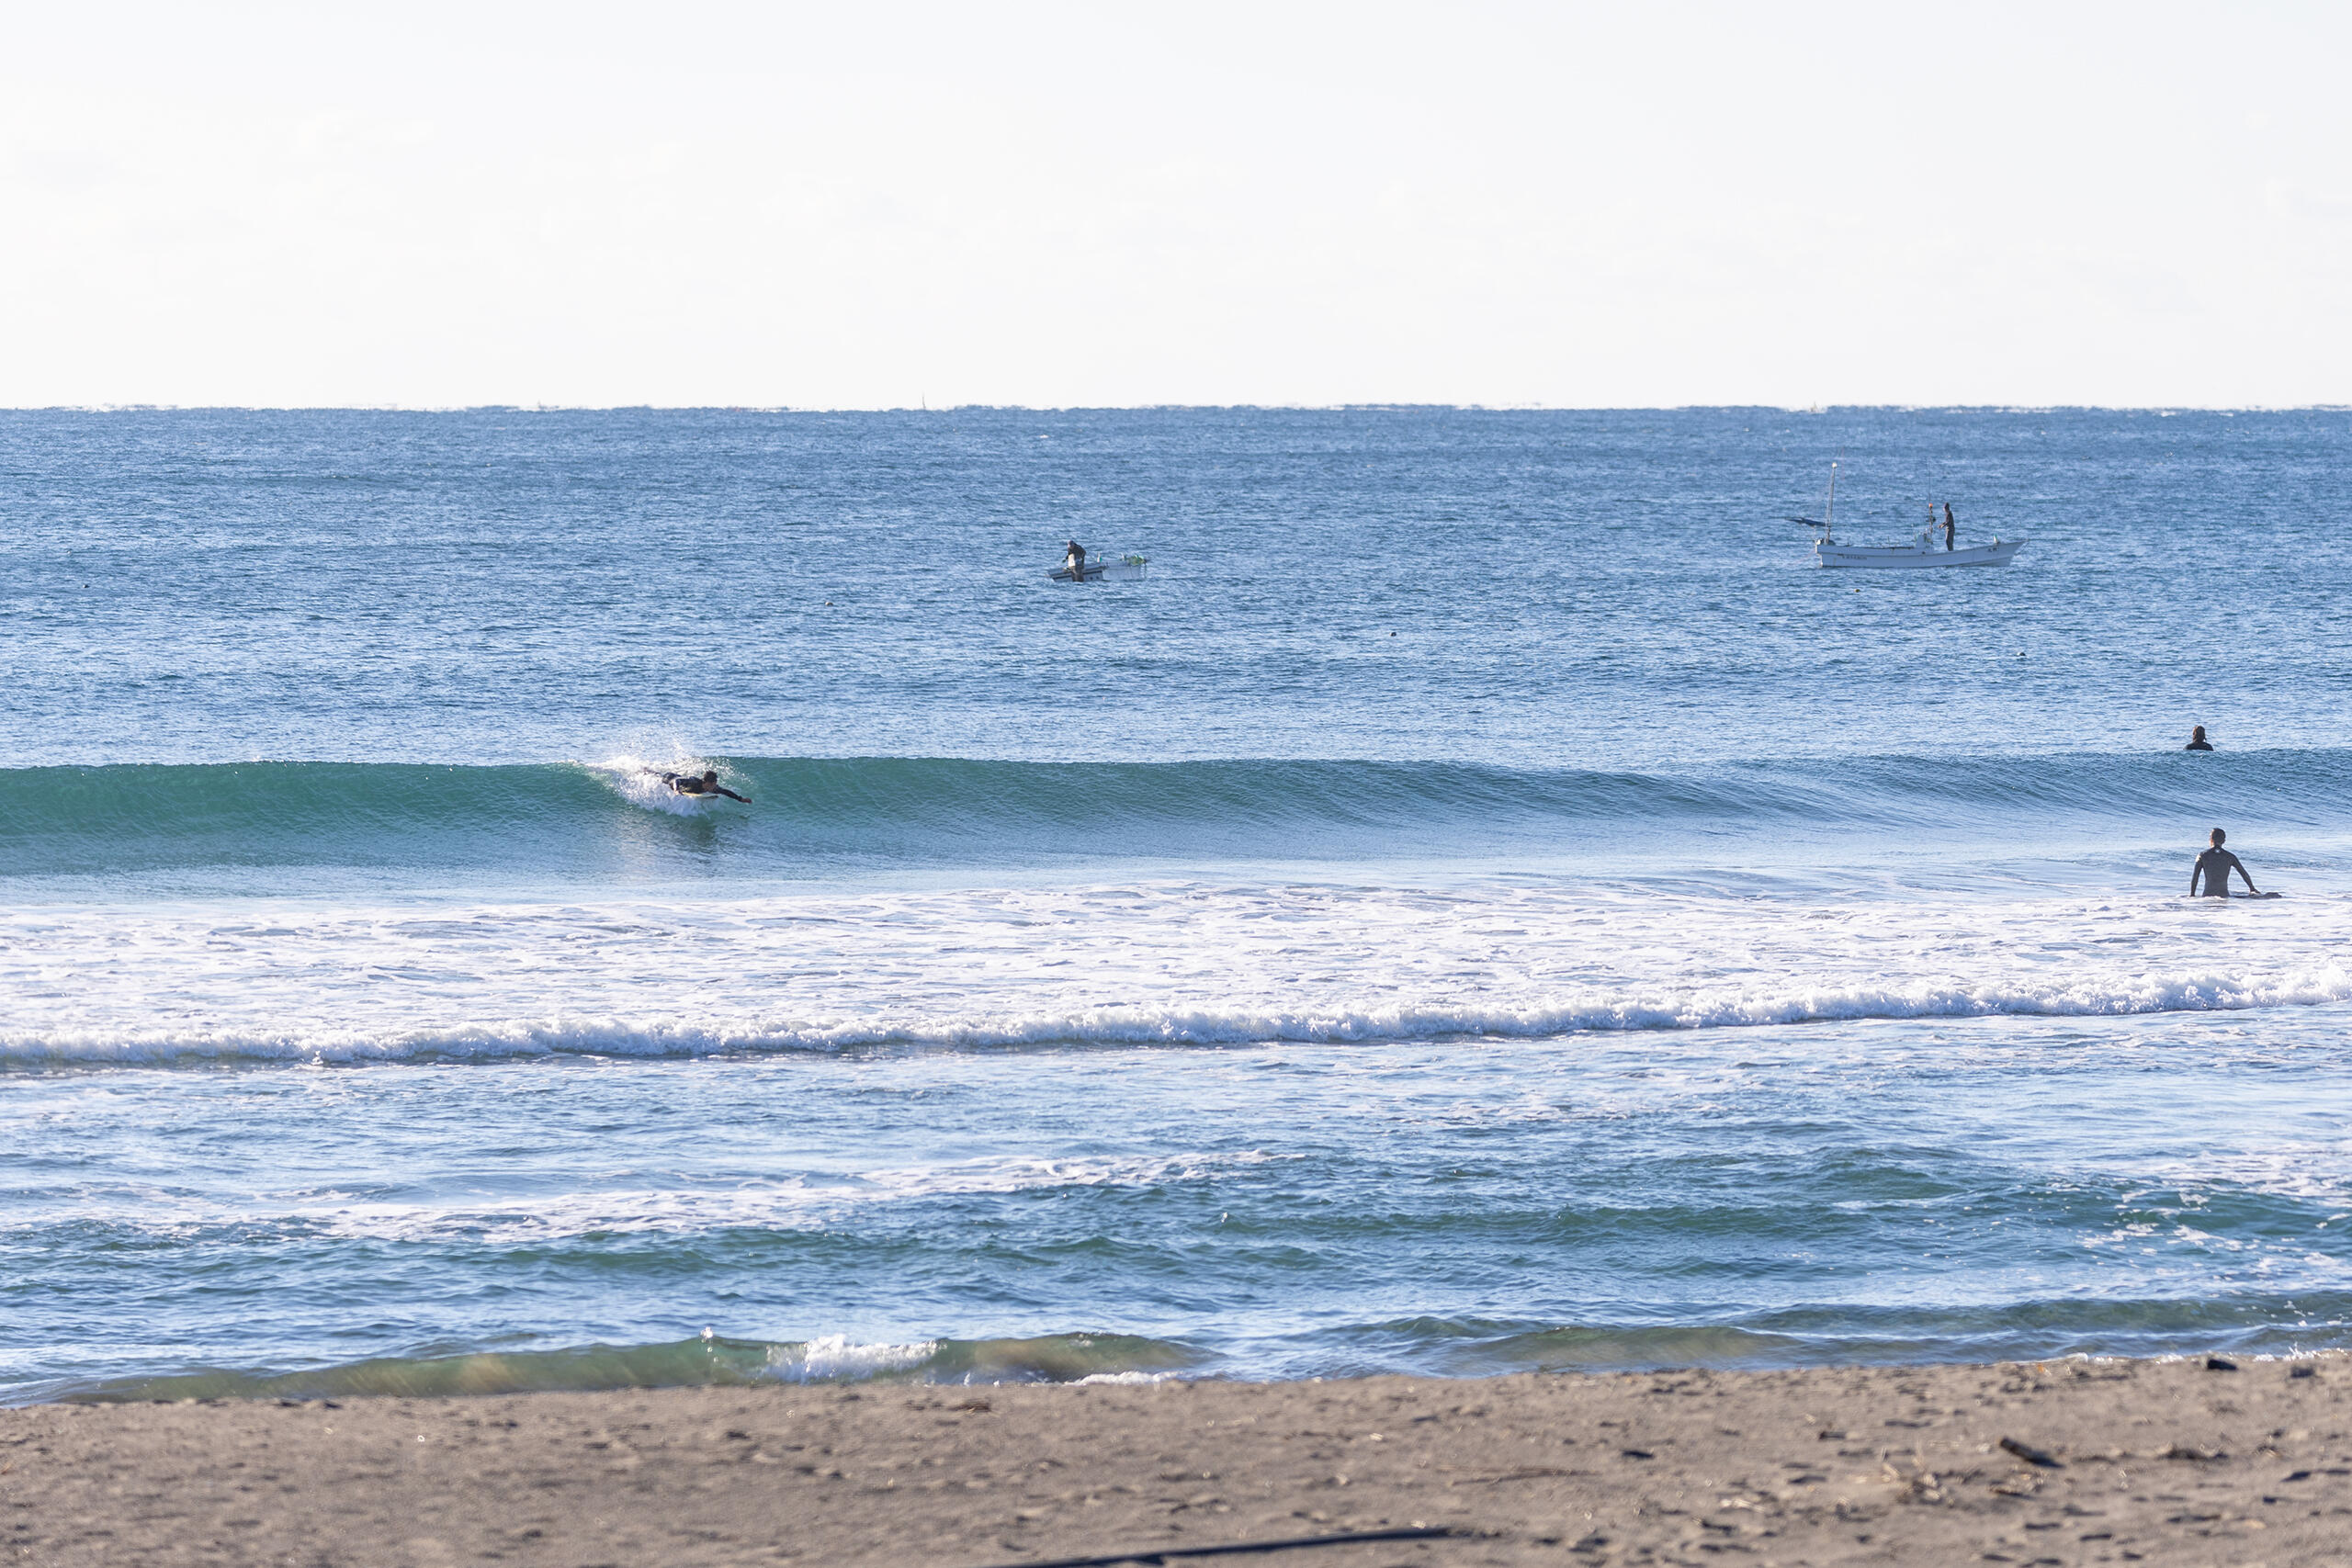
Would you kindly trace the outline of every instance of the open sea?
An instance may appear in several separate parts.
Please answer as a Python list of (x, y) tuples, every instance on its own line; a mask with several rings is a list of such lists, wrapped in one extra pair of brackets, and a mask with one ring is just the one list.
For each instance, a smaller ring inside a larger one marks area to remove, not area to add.
[[(0, 1399), (477, 1391), (765, 1380), (1242, 1377), (2311, 1350), (2352, 1337), (2352, 412), (1849, 410), (1534, 412), (1409, 409), (871, 412), (0, 412)], [(2029, 537), (2005, 570), (1818, 571), (1804, 528), (1841, 452), (1840, 537), (1896, 543), (1948, 499), (1965, 544)], [(2219, 825), (2275, 901), (2187, 899), (2190, 858)], [(1149, 561), (1145, 581), (1075, 588), (1046, 581), (1067, 538)], [(751, 805), (677, 800), (645, 770), (711, 767)]]

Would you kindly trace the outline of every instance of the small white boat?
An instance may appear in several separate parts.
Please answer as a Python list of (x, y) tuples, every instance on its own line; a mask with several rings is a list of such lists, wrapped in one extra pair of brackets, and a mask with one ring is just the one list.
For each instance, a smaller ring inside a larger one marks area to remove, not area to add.
[(1047, 575), (1050, 581), (1061, 582), (1131, 581), (1145, 579), (1148, 558), (1131, 554), (1116, 559), (1098, 555), (1090, 556), (1075, 570), (1066, 565), (1049, 571)]
[(2008, 564), (2027, 540), (1996, 541), (1986, 545), (1948, 549), (1937, 547), (1924, 531), (1913, 543), (1902, 546), (1871, 547), (1839, 544), (1825, 536), (1814, 547), (1817, 564), (1823, 568), (1851, 569), (1915, 569), (1969, 566), (2000, 566)]
[(1859, 546), (1836, 542), (1832, 529), (1837, 464), (1833, 463), (1824, 518), (1819, 520), (1799, 517), (1788, 518), (1819, 531), (1814, 549), (1817, 567), (1827, 569), (1882, 569), (1908, 570), (1951, 567), (2007, 566), (2028, 541), (2022, 538), (1960, 548), (1950, 544), (1939, 549), (1933, 539), (1934, 508), (1929, 506), (1929, 527), (1921, 531), (1913, 542), (1896, 546)]

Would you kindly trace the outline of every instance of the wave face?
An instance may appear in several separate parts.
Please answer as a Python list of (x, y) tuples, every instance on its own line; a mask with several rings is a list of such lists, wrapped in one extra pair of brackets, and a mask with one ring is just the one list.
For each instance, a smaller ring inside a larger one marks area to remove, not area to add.
[[(2210, 819), (2307, 836), (2352, 833), (2352, 750), (2256, 753), (2219, 760), (2175, 755), (1992, 758), (1859, 757), (1636, 773), (1362, 760), (1061, 763), (911, 758), (740, 758), (709, 762), (751, 805), (680, 798), (637, 762), (496, 766), (282, 762), (0, 770), (0, 847), (9, 877), (287, 888), (272, 873), (295, 868), (364, 874), (371, 886), (404, 876), (576, 883), (812, 877), (874, 869), (1027, 868), (1100, 864), (1585, 857), (1599, 842), (1616, 859), (1703, 861), (1763, 844), (1829, 845), (1850, 860), (1903, 851), (2058, 843), (2138, 846), (2156, 829), (2188, 836)], [(666, 764), (700, 771), (703, 758)]]

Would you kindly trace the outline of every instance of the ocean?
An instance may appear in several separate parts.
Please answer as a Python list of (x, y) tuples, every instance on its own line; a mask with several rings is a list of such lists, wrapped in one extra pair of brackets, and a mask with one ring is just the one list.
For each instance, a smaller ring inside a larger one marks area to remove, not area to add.
[[(1986, 410), (1551, 412), (1373, 408), (1329, 411), (0, 412), (0, 1400), (458, 1392), (777, 1381), (1244, 1378), (2302, 1350), (2352, 1345), (2352, 413)], [(1838, 459), (1840, 536), (1897, 543), (1949, 500), (1964, 544), (2027, 537), (2009, 569), (1893, 573), (1815, 570), (1805, 529)], [(2187, 899), (2189, 861), (2218, 825), (2275, 901)], [(1150, 563), (1140, 582), (1050, 584), (1068, 538)], [(750, 803), (681, 801), (647, 771), (709, 768)]]

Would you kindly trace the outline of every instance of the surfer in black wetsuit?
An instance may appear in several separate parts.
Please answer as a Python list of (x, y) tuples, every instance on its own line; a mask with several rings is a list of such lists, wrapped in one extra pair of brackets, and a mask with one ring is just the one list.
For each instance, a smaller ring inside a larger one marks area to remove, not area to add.
[(2199, 896), (2199, 880), (2203, 882), (2203, 897), (2229, 897), (2228, 878), (2233, 871), (2245, 880), (2248, 895), (2261, 897), (2239, 858), (2224, 849), (2225, 832), (2217, 827), (2211, 834), (2211, 847), (2199, 855), (2193, 866), (2189, 893), (2191, 897)]
[(678, 795), (697, 796), (718, 795), (749, 805), (747, 798), (718, 784), (716, 770), (707, 770), (701, 776), (664, 773), (660, 776)]
[(2205, 728), (2201, 725), (2193, 727), (2192, 738), (2183, 750), (2192, 751), (2211, 751), (2215, 750), (2207, 739)]
[(1956, 525), (1951, 502), (1946, 502), (1943, 505), (1945, 542), (1947, 552), (1952, 551), (1955, 547)]

